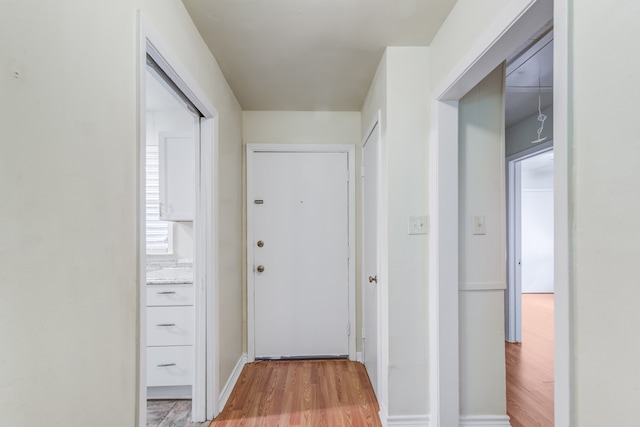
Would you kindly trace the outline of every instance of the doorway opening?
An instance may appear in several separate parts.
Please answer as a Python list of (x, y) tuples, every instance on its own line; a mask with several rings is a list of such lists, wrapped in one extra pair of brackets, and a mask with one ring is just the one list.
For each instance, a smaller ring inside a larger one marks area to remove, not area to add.
[[(146, 184), (145, 195), (146, 237), (145, 290), (147, 295), (146, 308), (146, 348), (147, 426), (153, 426), (168, 418), (189, 416), (195, 376), (195, 325), (194, 256), (196, 249), (194, 244), (196, 175), (195, 170), (196, 160), (195, 153), (199, 146), (199, 123), (201, 115), (192, 105), (179, 101), (182, 97), (170, 87), (170, 81), (153, 60), (148, 56), (146, 88)], [(186, 414), (174, 414), (178, 408)]]
[(554, 220), (553, 114), (553, 30), (550, 22), (507, 59), (505, 130), (507, 225), (507, 288), (505, 292), (505, 350), (507, 413), (514, 427), (528, 425), (534, 420), (548, 426), (553, 426), (554, 398), (553, 384), (554, 358)]
[(139, 397), (137, 407), (138, 425), (147, 425), (147, 399), (184, 399), (174, 407), (191, 410), (191, 420), (199, 422), (214, 418), (219, 412), (217, 329), (217, 281), (214, 275), (217, 257), (215, 205), (217, 196), (213, 170), (216, 159), (216, 110), (182, 65), (163, 43), (149, 23), (139, 14), (140, 43), (138, 56), (139, 114), (138, 276), (139, 280)]
[(430, 361), (430, 393), (431, 423), (437, 425), (456, 425), (460, 423), (460, 357), (458, 333), (459, 311), (458, 183), (459, 179), (458, 154), (459, 104), (461, 98), (536, 31), (553, 19), (554, 29), (554, 157), (554, 229), (554, 275), (555, 279), (554, 300), (555, 317), (554, 322), (554, 417), (556, 425), (570, 425), (572, 417), (571, 398), (570, 340), (569, 219), (569, 127), (568, 36), (569, 30), (567, 0), (545, 1), (539, 0), (509, 8), (490, 25), (480, 41), (467, 52), (433, 92), (433, 141), (430, 145), (430, 197), (432, 228), (430, 251), (433, 262), (430, 271)]

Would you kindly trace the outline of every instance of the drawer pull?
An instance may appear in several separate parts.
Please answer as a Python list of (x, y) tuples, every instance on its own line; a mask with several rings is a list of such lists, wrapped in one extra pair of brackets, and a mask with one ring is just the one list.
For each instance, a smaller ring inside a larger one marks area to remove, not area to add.
[(160, 364), (156, 366), (158, 367), (173, 367), (177, 365), (174, 363), (169, 363), (167, 364)]
[(157, 292), (158, 295), (167, 295), (176, 294), (176, 292), (174, 291), (163, 291), (161, 292)]
[(162, 327), (173, 327), (177, 325), (174, 323), (167, 323), (165, 324), (158, 324), (155, 326)]

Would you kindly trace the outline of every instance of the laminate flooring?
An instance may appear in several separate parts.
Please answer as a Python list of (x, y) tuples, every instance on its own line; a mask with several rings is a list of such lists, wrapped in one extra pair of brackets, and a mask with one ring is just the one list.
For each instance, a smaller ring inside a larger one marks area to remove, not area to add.
[(317, 427), (338, 427), (342, 426), (357, 427), (381, 427), (378, 404), (366, 371), (362, 364), (345, 360), (297, 360), (295, 361), (267, 361), (251, 363), (246, 365), (222, 413), (211, 423), (211, 427), (294, 427), (298, 426)]
[(512, 427), (549, 427), (554, 425), (554, 294), (522, 294), (522, 343), (506, 343), (507, 410)]
[(209, 421), (202, 423), (195, 423), (191, 421), (191, 400), (147, 400), (147, 427), (205, 427), (210, 425)]

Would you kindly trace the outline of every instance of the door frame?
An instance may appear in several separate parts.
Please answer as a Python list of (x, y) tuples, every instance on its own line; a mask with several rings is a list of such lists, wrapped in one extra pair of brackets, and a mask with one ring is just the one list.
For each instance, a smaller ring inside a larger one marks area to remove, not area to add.
[(505, 341), (514, 343), (522, 342), (521, 283), (521, 266), (518, 262), (521, 258), (522, 238), (521, 221), (520, 217), (521, 205), (520, 173), (518, 167), (519, 162), (526, 159), (548, 151), (553, 151), (553, 139), (510, 156), (505, 159), (506, 169), (507, 235), (507, 284), (505, 292)]
[[(381, 113), (379, 109), (374, 119), (367, 129), (362, 143), (361, 166), (361, 178), (365, 177), (366, 164), (364, 162), (364, 149), (371, 136), (376, 131), (379, 143), (378, 148), (377, 189), (377, 208), (378, 212), (376, 228), (377, 232), (376, 244), (377, 248), (376, 254), (378, 269), (377, 274), (378, 278), (377, 283), (377, 304), (375, 308), (378, 312), (377, 323), (377, 347), (378, 353), (376, 371), (377, 387), (374, 391), (379, 402), (385, 404), (381, 397), (387, 395), (387, 383), (383, 376), (383, 358), (386, 364), (388, 349), (388, 334), (383, 334), (382, 329), (388, 330), (387, 311), (382, 309), (386, 304), (386, 298), (383, 302), (383, 293), (381, 284), (386, 283), (386, 270), (381, 253), (384, 246), (382, 236), (385, 231), (382, 224), (381, 218), (384, 208), (382, 186), (383, 144), (381, 126)], [(364, 180), (361, 180), (361, 235), (360, 242), (362, 249), (361, 274), (362, 340), (362, 363), (365, 363), (365, 331), (366, 327), (365, 316), (367, 308), (364, 289), (368, 284), (368, 274), (364, 269), (364, 220), (365, 216), (364, 205), (365, 195)]]
[(143, 14), (138, 10), (138, 79), (138, 195), (137, 202), (138, 218), (138, 260), (137, 264), (138, 288), (138, 323), (139, 327), (137, 368), (139, 385), (136, 417), (140, 426), (146, 426), (146, 279), (145, 206), (141, 199), (145, 191), (146, 135), (146, 58), (149, 54), (176, 86), (203, 115), (199, 121), (199, 136), (195, 149), (196, 203), (194, 214), (195, 265), (194, 269), (195, 315), (195, 357), (194, 380), (192, 391), (192, 419), (199, 422), (214, 418), (220, 411), (219, 403), (218, 326), (218, 282), (217, 278), (218, 242), (217, 215), (214, 208), (218, 203), (218, 184), (214, 177), (214, 170), (218, 157), (218, 112), (186, 68)]
[(251, 219), (254, 215), (253, 202), (253, 188), (252, 183), (253, 173), (254, 155), (261, 152), (282, 153), (347, 153), (349, 175), (348, 188), (348, 233), (349, 255), (348, 278), (348, 311), (349, 333), (348, 339), (349, 359), (355, 361), (356, 353), (355, 278), (356, 250), (355, 233), (355, 145), (349, 144), (246, 144), (246, 180), (247, 196), (246, 200), (247, 224), (247, 238), (246, 242), (247, 252), (246, 266), (247, 282), (247, 305), (248, 351), (247, 355), (249, 363), (255, 361), (255, 304), (254, 295), (255, 285), (253, 273), (254, 267), (254, 228)]
[(508, 3), (503, 12), (488, 26), (486, 31), (452, 69), (432, 94), (432, 126), (429, 160), (429, 193), (433, 231), (430, 237), (429, 305), (430, 390), (431, 426), (457, 426), (460, 421), (459, 382), (458, 310), (458, 108), (459, 100), (531, 35), (550, 20), (554, 19), (554, 216), (555, 311), (554, 374), (555, 426), (571, 426), (573, 421), (571, 404), (572, 388), (571, 359), (570, 259), (569, 252), (570, 233), (569, 224), (569, 150), (571, 143), (569, 123), (570, 103), (569, 0), (515, 0)]

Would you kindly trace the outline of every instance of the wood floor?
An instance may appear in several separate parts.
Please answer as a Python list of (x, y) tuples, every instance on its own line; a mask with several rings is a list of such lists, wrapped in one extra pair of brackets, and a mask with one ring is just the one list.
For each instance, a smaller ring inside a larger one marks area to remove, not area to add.
[(333, 427), (348, 426), (352, 427), (381, 426), (378, 414), (379, 408), (367, 374), (362, 364), (345, 360), (306, 360), (302, 361), (268, 361), (251, 363), (245, 366), (224, 410), (211, 424), (211, 427), (283, 427), (294, 426)]
[(191, 421), (191, 400), (149, 400), (147, 403), (147, 427), (204, 427), (209, 426), (210, 422), (200, 423), (195, 423)]
[(553, 323), (554, 319), (554, 303), (553, 294), (522, 294), (522, 344), (506, 343), (507, 405), (507, 412), (510, 418), (512, 427), (546, 427), (553, 426), (554, 406), (554, 373), (553, 369), (554, 335)]

